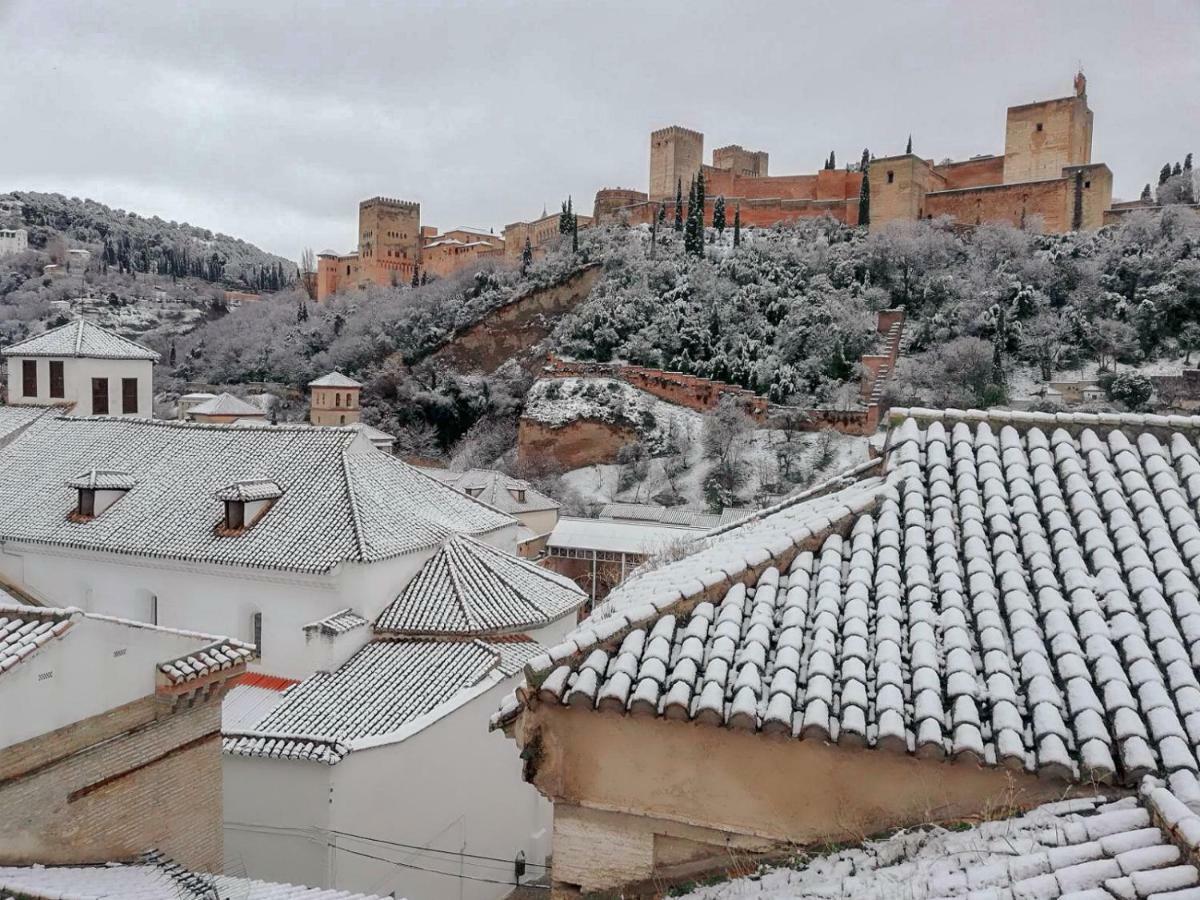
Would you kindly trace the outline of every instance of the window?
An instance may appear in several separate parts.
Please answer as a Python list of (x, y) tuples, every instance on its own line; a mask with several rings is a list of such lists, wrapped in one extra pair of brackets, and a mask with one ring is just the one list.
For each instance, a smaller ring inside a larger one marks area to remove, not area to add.
[(61, 361), (50, 361), (49, 366), (50, 386), (49, 384), (50, 397), (54, 399), (65, 399), (64, 371), (64, 363)]
[(466, 494), (471, 497), (478, 497), (482, 494), (484, 489), (481, 487), (466, 488)]
[(341, 407), (341, 396), (340, 392), (335, 392), (334, 396), (335, 398), (335, 407)]
[(523, 489), (510, 489), (510, 493), (516, 501), (522, 503), (526, 502), (526, 491)]
[(1084, 188), (1086, 189), (1090, 188), (1090, 180), (1084, 182)]
[(82, 518), (90, 518), (94, 517), (95, 505), (95, 493), (94, 489), (81, 488), (78, 492), (77, 514)]
[(22, 389), (24, 397), (36, 397), (38, 393), (37, 364), (36, 360), (24, 360), (22, 363)]
[(138, 411), (138, 382), (137, 378), (122, 378), (122, 415), (137, 415)]
[(262, 637), (263, 615), (260, 611), (252, 614), (251, 629), (251, 640), (255, 647), (259, 658), (262, 659)]
[(887, 173), (887, 183), (894, 183), (894, 171), (890, 170)]
[(344, 425), (345, 423), (345, 416), (344, 414), (339, 416), (339, 424)]
[(152, 594), (150, 597), (150, 623), (154, 625), (159, 625), (158, 599), (156, 595)]
[(225, 502), (225, 528), (232, 531), (241, 530), (245, 525), (245, 502), (240, 500), (230, 500)]
[(91, 382), (92, 404), (92, 415), (105, 415), (109, 413), (108, 378), (92, 378)]
[(1043, 130), (1043, 123), (1039, 122), (1037, 123), (1036, 124), (1036, 131), (1038, 132), (1042, 132)]

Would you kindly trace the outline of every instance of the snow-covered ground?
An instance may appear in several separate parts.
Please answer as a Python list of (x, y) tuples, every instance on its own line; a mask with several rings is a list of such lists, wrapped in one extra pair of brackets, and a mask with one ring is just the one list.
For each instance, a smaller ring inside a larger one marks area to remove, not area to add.
[[(566, 472), (563, 477), (566, 484), (588, 501), (601, 504), (620, 501), (645, 503), (664, 493), (677, 493), (688, 506), (706, 506), (702, 483), (714, 465), (704, 457), (701, 442), (696, 439), (688, 449), (685, 468), (672, 475), (667, 472), (668, 459), (656, 458), (647, 463), (645, 475), (621, 487), (622, 465), (594, 465)], [(816, 466), (818, 434), (807, 433), (794, 438), (802, 447), (798, 466), (808, 476), (785, 492), (793, 492), (867, 460), (868, 438), (832, 433), (831, 460), (824, 465)], [(775, 446), (786, 438), (781, 431), (760, 428), (751, 433), (741, 451), (742, 466), (747, 476), (747, 484), (738, 492), (743, 502), (752, 506), (763, 485), (779, 481)]]
[(571, 377), (538, 380), (531, 388), (526, 397), (525, 416), (556, 428), (578, 419), (589, 419), (630, 425), (636, 429), (652, 453), (666, 452), (673, 439), (692, 443), (699, 437), (702, 419), (701, 414), (661, 400), (616, 379)]

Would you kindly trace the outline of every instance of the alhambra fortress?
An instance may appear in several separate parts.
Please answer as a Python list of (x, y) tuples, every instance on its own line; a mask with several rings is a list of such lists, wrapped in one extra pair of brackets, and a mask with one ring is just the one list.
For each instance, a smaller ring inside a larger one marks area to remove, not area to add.
[[(762, 227), (827, 215), (849, 225), (858, 225), (860, 192), (866, 174), (869, 188), (870, 227), (947, 216), (966, 227), (997, 221), (1023, 227), (1037, 219), (1045, 232), (1097, 229), (1146, 202), (1112, 202), (1112, 173), (1105, 163), (1092, 161), (1093, 112), (1089, 107), (1084, 74), (1079, 72), (1070, 96), (1012, 106), (1006, 113), (1004, 153), (978, 155), (966, 160), (935, 162), (911, 152), (871, 160), (865, 173), (853, 167), (824, 169), (812, 174), (769, 175), (769, 153), (732, 144), (712, 150), (712, 165), (704, 163), (704, 134), (677, 125), (651, 133), (648, 191), (605, 187), (596, 193), (592, 216), (578, 215), (579, 228), (603, 224), (646, 224), (661, 214), (674, 216), (677, 193), (703, 172), (706, 188), (706, 223), (711, 224), (717, 198), (723, 198), (730, 218), (738, 211), (742, 225)], [(318, 257), (317, 300), (354, 286), (406, 284), (423, 275), (442, 277), (487, 259), (519, 260), (527, 243), (536, 255), (559, 234), (557, 210), (530, 221), (513, 222), (499, 235), (468, 227), (442, 232), (421, 224), (420, 203), (375, 196), (359, 205), (358, 250), (343, 254), (328, 249)]]

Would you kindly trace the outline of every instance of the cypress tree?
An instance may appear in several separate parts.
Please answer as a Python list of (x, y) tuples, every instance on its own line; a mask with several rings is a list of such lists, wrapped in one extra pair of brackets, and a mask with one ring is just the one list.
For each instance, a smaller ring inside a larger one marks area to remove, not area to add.
[(908, 136), (905, 153), (908, 154), (912, 154), (913, 150), (912, 138), (911, 134)]
[[(529, 236), (527, 235), (524, 247), (522, 253), (522, 260), (521, 269), (522, 275), (526, 273), (532, 261), (532, 249)], [(414, 287), (415, 285), (416, 275), (414, 272)]]
[(665, 203), (660, 202), (656, 218), (657, 225), (661, 225), (665, 224), (666, 212), (665, 207)]
[(1171, 173), (1173, 177), (1182, 174), (1182, 168), (1181, 164), (1177, 161), (1174, 166)]
[(726, 226), (725, 205), (725, 200), (723, 196), (718, 196), (714, 203), (714, 210), (712, 224), (719, 234), (723, 234)]
[(697, 190), (695, 178), (690, 185), (688, 199), (686, 222), (684, 234), (684, 243), (685, 251), (689, 253), (695, 253), (696, 227), (696, 202)]
[(1165, 163), (1160, 171), (1159, 176), (1158, 183), (1160, 186), (1165, 183), (1167, 179), (1171, 177), (1171, 168), (1169, 163)]
[(1150, 184), (1146, 183), (1141, 193), (1140, 199), (1143, 201), (1148, 202), (1152, 200), (1151, 188)]
[(865, 169), (862, 174), (859, 196), (859, 207), (858, 224), (862, 227), (867, 227), (870, 223), (870, 193), (869, 174)]
[(869, 167), (870, 157), (868, 148), (864, 148), (860, 162), (859, 171), (866, 173)]
[(699, 224), (701, 237), (703, 236), (706, 202), (703, 169), (701, 169), (697, 176), (696, 185), (696, 195), (697, 217)]
[(169, 355), (169, 366), (173, 368), (176, 366), (177, 353), (175, 341), (173, 340), (170, 346)]
[(427, 272), (423, 271), (421, 273), (420, 285), (424, 285), (428, 283), (428, 277)]
[(681, 177), (677, 181), (677, 191), (675, 201), (674, 228), (675, 232), (682, 232), (683, 228), (682, 195)]
[(1193, 155), (1190, 151), (1185, 157), (1182, 168), (1186, 172), (1192, 170), (1193, 166)]
[(665, 211), (662, 205), (660, 204), (659, 214), (652, 218), (651, 227), (651, 240), (649, 258), (654, 260), (656, 253), (658, 226), (662, 223), (665, 216)]
[(741, 227), (740, 218), (740, 203), (735, 208), (735, 212), (733, 230), (733, 246), (736, 248), (740, 246), (740, 231)]
[(414, 266), (414, 268), (410, 286), (413, 288), (419, 287), (419, 266)]
[(579, 249), (578, 232), (578, 226), (577, 217), (572, 214), (572, 224), (571, 228), (572, 242), (572, 253), (577, 254)]

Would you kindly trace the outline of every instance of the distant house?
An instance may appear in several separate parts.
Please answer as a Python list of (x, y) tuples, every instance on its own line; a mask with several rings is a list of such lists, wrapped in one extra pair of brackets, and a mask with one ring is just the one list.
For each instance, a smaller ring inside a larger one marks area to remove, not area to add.
[(522, 557), (535, 558), (544, 551), (547, 539), (558, 523), (560, 503), (538, 491), (527, 482), (495, 470), (473, 469), (458, 472), (440, 469), (426, 469), (427, 474), (462, 493), (513, 516), (521, 524), (518, 533), (518, 552)]
[(199, 391), (197, 392), (190, 392), (181, 396), (177, 404), (177, 418), (181, 420), (190, 420), (190, 413), (195, 407), (215, 398), (217, 395), (213, 393), (205, 391)]
[(78, 320), (24, 340), (0, 351), (7, 362), (9, 403), (16, 405), (61, 406), (78, 415), (107, 415), (151, 417), (153, 401), (153, 365), (160, 357), (156, 352), (83, 319)]
[[(218, 872), (222, 865), (222, 786), (219, 730), (222, 696), (253, 655), (251, 645), (206, 634), (162, 628), (84, 612), (76, 608), (46, 608), (0, 603), (0, 865), (85, 863), (127, 859), (156, 846), (191, 868)], [(0, 877), (0, 888), (12, 888), (12, 872)]]
[(266, 421), (267, 411), (262, 407), (248, 402), (225, 392), (189, 406), (187, 413), (188, 418), (195, 422), (213, 424), (228, 424), (247, 419), (262, 422)]
[(22, 227), (17, 229), (0, 229), (0, 256), (19, 253), (28, 249), (28, 231)]

